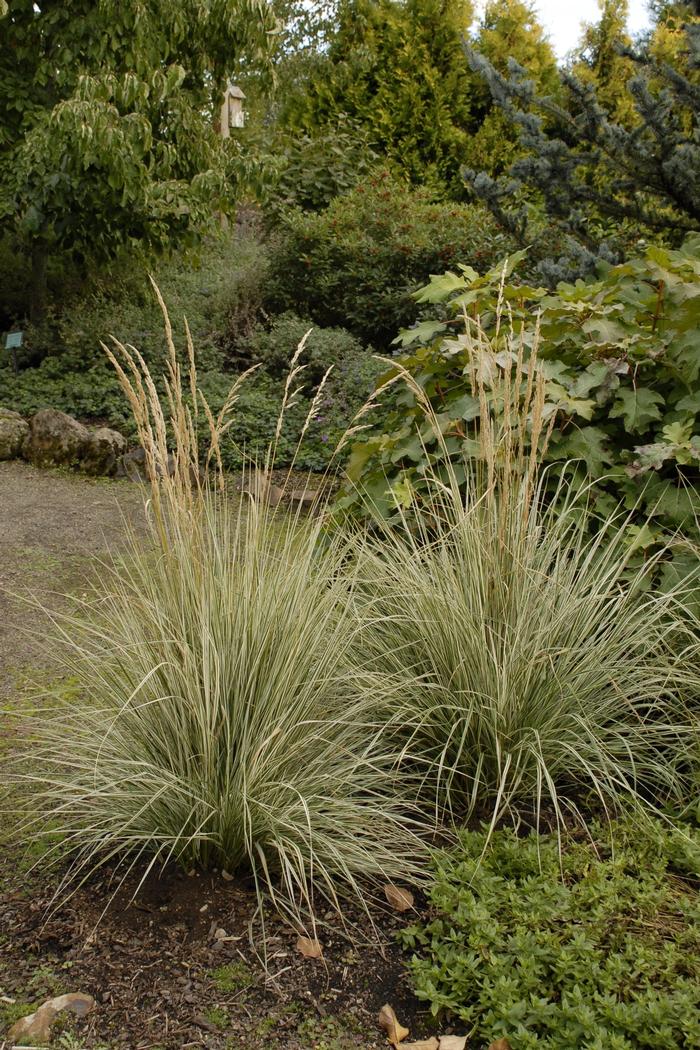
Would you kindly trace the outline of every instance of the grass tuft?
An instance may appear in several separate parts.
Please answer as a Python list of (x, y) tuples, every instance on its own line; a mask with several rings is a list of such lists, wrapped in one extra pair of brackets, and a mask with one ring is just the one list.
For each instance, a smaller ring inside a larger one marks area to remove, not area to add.
[[(229, 498), (224, 489), (218, 441), (229, 425), (241, 379), (234, 385), (225, 412), (215, 419), (198, 390), (193, 347), (188, 335), (189, 380), (184, 383), (163, 304), (169, 354), (165, 404), (160, 403), (151, 374), (137, 351), (115, 342), (108, 352), (131, 404), (150, 477), (151, 544), (133, 538), (127, 557), (104, 565), (98, 589), (83, 602), (80, 612), (56, 620), (76, 694), (30, 720), (32, 766), (18, 771), (28, 805), (24, 832), (39, 839), (54, 835), (73, 860), (59, 895), (106, 863), (145, 874), (164, 863), (215, 865), (251, 873), (258, 887), (295, 918), (314, 913), (317, 895), (337, 906), (344, 891), (364, 901), (366, 880), (411, 879), (423, 850), (410, 811), (407, 779), (396, 772), (397, 752), (378, 717), (376, 699), (385, 689), (382, 676), (363, 671), (358, 661), (357, 632), (348, 597), (354, 585), (345, 538), (325, 535), (321, 517), (288, 512), (262, 495)], [(294, 360), (288, 393), (291, 400), (300, 369)]]
[[(528, 819), (561, 825), (589, 810), (615, 808), (622, 797), (657, 805), (680, 802), (686, 790), (687, 757), (698, 727), (684, 699), (695, 691), (697, 641), (678, 590), (663, 594), (647, 591), (649, 564), (632, 569), (625, 520), (616, 515), (599, 523), (592, 536), (586, 495), (538, 467), (552, 424), (537, 353), (511, 333), (507, 350), (496, 352), (480, 329), (467, 321), (465, 340), (471, 351), (471, 381), (481, 406), (481, 419), (463, 465), (465, 482), (455, 466), (428, 468), (429, 496), (423, 505), (405, 512), (404, 529), (389, 529), (376, 522), (376, 539), (362, 542), (364, 587), (355, 590), (365, 650), (385, 673), (404, 679), (403, 695), (392, 716), (405, 733), (405, 763), (424, 772), (423, 790), (440, 814), (461, 822), (478, 813), (491, 821)], [(420, 387), (406, 373), (402, 374), (440, 441), (444, 430)]]

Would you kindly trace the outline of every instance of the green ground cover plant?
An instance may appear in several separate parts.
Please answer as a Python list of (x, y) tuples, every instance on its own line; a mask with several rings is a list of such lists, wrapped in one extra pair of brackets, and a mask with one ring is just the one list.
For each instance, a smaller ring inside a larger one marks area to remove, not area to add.
[(433, 1014), (446, 1013), (469, 1034), (469, 1044), (480, 1050), (495, 1039), (506, 1038), (513, 1050), (667, 1050), (700, 1045), (700, 900), (698, 895), (700, 864), (700, 832), (689, 824), (674, 828), (659, 820), (640, 823), (638, 818), (617, 821), (612, 827), (592, 823), (588, 837), (560, 842), (556, 836), (518, 835), (512, 830), (461, 832), (458, 847), (435, 855), (430, 918), (403, 931), (401, 943), (413, 953), (409, 966), (418, 997), (428, 1003)]
[[(237, 232), (209, 240), (198, 267), (192, 260), (163, 262), (157, 272), (178, 330), (186, 317), (196, 346), (199, 381), (214, 412), (223, 407), (235, 376), (251, 362), (260, 365), (257, 375), (240, 390), (234, 425), (221, 445), (225, 467), (238, 471), (248, 459), (263, 459), (275, 433), (288, 365), (304, 335), (312, 329), (304, 350), (304, 382), (286, 411), (285, 424), (277, 442), (277, 466), (288, 466), (294, 457), (300, 469), (324, 472), (341, 437), (372, 390), (382, 369), (368, 348), (345, 329), (323, 329), (291, 312), (265, 318), (261, 309), (267, 269), (267, 249), (255, 235)], [(110, 285), (104, 275), (82, 299), (77, 292), (43, 329), (27, 330), (28, 353), (41, 360), (37, 366), (22, 367), (16, 376), (8, 359), (0, 365), (0, 403), (28, 416), (42, 408), (56, 408), (84, 420), (108, 423), (136, 442), (137, 434), (130, 407), (99, 343), (104, 333), (111, 333), (125, 344), (136, 345), (152, 369), (161, 394), (160, 375), (168, 354), (158, 307), (145, 277), (120, 273)], [(309, 424), (302, 449), (297, 441), (314, 397), (314, 388), (332, 365), (324, 396)]]

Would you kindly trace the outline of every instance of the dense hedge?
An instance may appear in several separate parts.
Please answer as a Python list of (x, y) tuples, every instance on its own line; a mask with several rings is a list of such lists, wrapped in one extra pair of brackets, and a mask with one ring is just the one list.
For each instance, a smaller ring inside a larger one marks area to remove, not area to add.
[(418, 316), (418, 306), (411, 293), (431, 275), (463, 262), (486, 267), (508, 250), (510, 242), (481, 207), (432, 202), (428, 192), (411, 189), (381, 172), (333, 200), (326, 210), (314, 214), (292, 209), (282, 220), (270, 249), (271, 259), (268, 306), (273, 313), (291, 309), (308, 316), (321, 326), (344, 326), (360, 339), (379, 348), (388, 346), (400, 327), (411, 323)]

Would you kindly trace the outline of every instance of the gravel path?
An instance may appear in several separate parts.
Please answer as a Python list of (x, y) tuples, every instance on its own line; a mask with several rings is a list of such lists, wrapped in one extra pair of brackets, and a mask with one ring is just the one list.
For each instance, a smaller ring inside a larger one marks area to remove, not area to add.
[(80, 590), (94, 565), (94, 558), (120, 546), (124, 539), (127, 521), (139, 527), (143, 524), (144, 489), (128, 482), (96, 479), (61, 471), (38, 470), (20, 461), (0, 462), (0, 701), (11, 697), (19, 680), (32, 673), (50, 670), (55, 658), (46, 635), (46, 624), (33, 606), (21, 600), (20, 596), (32, 596), (48, 609), (58, 608), (68, 600), (67, 596)]

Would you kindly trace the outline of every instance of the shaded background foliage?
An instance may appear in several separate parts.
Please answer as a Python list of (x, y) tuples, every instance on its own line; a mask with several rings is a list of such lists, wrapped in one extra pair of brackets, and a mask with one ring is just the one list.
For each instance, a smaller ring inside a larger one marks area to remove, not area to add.
[[(138, 344), (154, 365), (163, 349), (156, 316), (136, 267), (154, 266), (153, 251), (166, 252), (156, 270), (175, 317), (188, 315), (214, 401), (240, 367), (259, 360), (265, 372), (241, 407), (241, 438), (255, 445), (254, 430), (269, 433), (282, 362), (293, 352), (292, 335), (306, 325), (318, 329), (308, 344), (314, 371), (335, 362), (324, 421), (336, 435), (372, 382), (371, 352), (390, 353), (398, 329), (431, 320), (437, 307), (412, 295), (432, 275), (466, 264), (482, 274), (526, 238), (531, 246), (511, 280), (550, 285), (590, 267), (592, 259), (642, 258), (646, 244), (678, 246), (680, 234), (696, 220), (654, 194), (654, 167), (662, 153), (684, 157), (684, 195), (692, 196), (698, 171), (696, 146), (697, 20), (690, 5), (661, 3), (648, 36), (630, 52), (624, 0), (607, 0), (562, 70), (531, 9), (519, 0), (491, 0), (477, 24), (466, 0), (363, 0), (312, 5), (280, 0), (268, 5), (194, 1), (176, 10), (167, 4), (112, 6), (106, 0), (97, 6), (39, 7), (19, 1), (2, 23), (9, 46), (0, 73), (7, 86), (2, 128), (4, 233), (0, 246), (5, 324), (26, 324), (21, 376), (0, 364), (0, 398), (26, 412), (47, 404), (128, 427), (126, 409), (102, 361), (99, 340), (107, 331)], [(697, 383), (690, 349), (670, 386), (670, 358), (651, 349), (634, 367), (650, 394), (648, 427), (633, 438), (664, 466), (625, 476), (624, 489), (668, 474), (680, 456), (693, 457), (689, 416), (669, 417)], [(624, 419), (592, 384), (597, 407), (589, 421), (575, 415), (551, 449), (563, 457), (579, 455), (591, 472), (633, 468), (619, 456), (634, 448)], [(223, 145), (215, 132), (215, 114), (223, 78), (236, 75), (247, 93), (248, 126)], [(628, 288), (600, 271), (606, 292), (582, 292), (588, 308), (598, 293), (618, 320)], [(609, 324), (603, 354), (627, 362), (632, 335)], [(574, 325), (567, 383), (592, 365), (590, 346), (579, 345)], [(241, 220), (236, 230), (196, 241), (238, 199)], [(49, 295), (41, 325), (22, 321), (37, 308), (37, 283), (45, 279)], [(35, 74), (31, 84), (19, 84), (13, 59), (26, 52)], [(333, 442), (326, 432), (310, 459), (319, 467)], [(493, 289), (488, 288), (473, 309), (489, 314)], [(61, 60), (55, 85), (46, 78), (58, 46)], [(391, 447), (391, 434), (377, 421), (373, 438)], [(558, 293), (570, 324), (571, 291)], [(673, 302), (673, 292), (660, 298), (664, 319)], [(167, 253), (190, 244), (188, 260)], [(634, 186), (626, 157), (634, 150)], [(465, 166), (481, 173), (462, 181)]]

